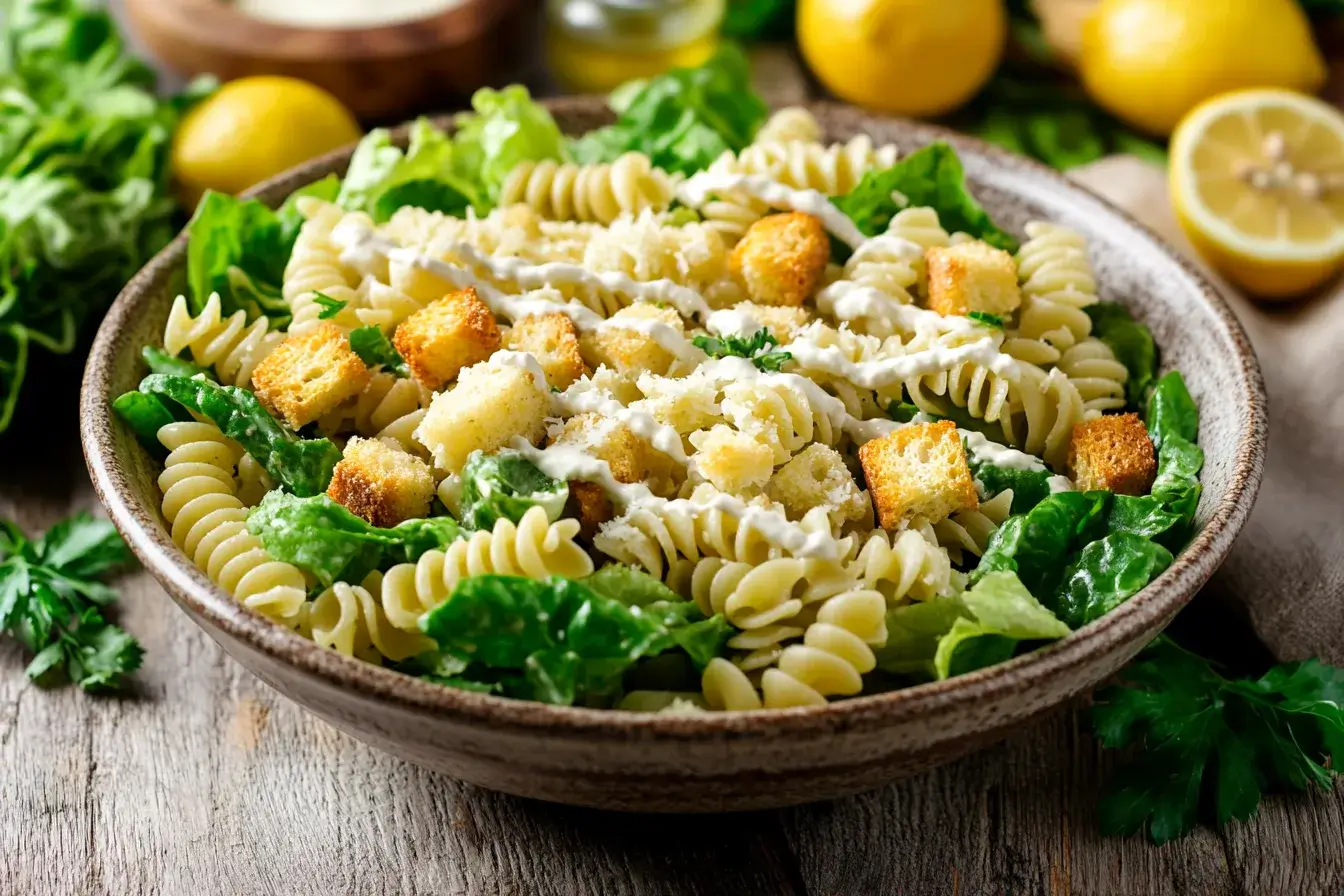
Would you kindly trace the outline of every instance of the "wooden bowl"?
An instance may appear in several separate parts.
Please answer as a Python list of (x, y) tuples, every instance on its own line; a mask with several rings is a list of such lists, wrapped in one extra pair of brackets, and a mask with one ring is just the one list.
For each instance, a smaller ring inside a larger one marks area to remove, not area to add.
[(379, 119), (450, 107), (449, 98), (468, 94), (478, 87), (514, 81), (533, 47), (531, 4), (528, 0), (470, 0), (430, 17), (378, 27), (340, 29), (292, 27), (250, 17), (221, 0), (125, 0), (132, 28), (158, 58), (183, 76), (209, 72), (225, 80), (256, 74), (288, 75), (307, 80), (330, 91), (362, 118)]
[[(825, 104), (812, 107), (833, 140), (864, 133), (907, 151), (944, 139), (959, 150), (975, 193), (999, 223), (1020, 234), (1028, 219), (1045, 218), (1075, 228), (1088, 236), (1104, 297), (1122, 301), (1153, 330), (1167, 367), (1181, 368), (1201, 411), (1199, 441), (1207, 455), (1196, 539), (1158, 579), (1110, 614), (1042, 650), (950, 680), (804, 709), (678, 716), (552, 707), (445, 688), (325, 650), (238, 604), (210, 582), (172, 542), (161, 516), (156, 463), (111, 411), (110, 400), (139, 383), (139, 348), (160, 342), (171, 299), (170, 284), (185, 264), (185, 237), (177, 239), (132, 280), (116, 301), (98, 332), (86, 369), (81, 408), (82, 438), (92, 479), (117, 528), (178, 604), (236, 659), (274, 688), (333, 725), (382, 750), (487, 788), (558, 802), (638, 811), (723, 811), (782, 806), (858, 792), (951, 759), (996, 740), (1109, 677), (1162, 629), (1222, 562), (1251, 510), (1264, 462), (1267, 428), (1266, 397), (1256, 359), (1239, 322), (1207, 282), (1148, 231), (1109, 204), (1038, 164), (932, 126), (867, 116), (853, 109)], [(317, 159), (256, 188), (251, 194), (273, 205), (302, 184), (343, 169), (350, 155), (346, 149)], [(549, 104), (563, 128), (574, 134), (604, 123), (607, 114), (597, 101), (578, 99)]]

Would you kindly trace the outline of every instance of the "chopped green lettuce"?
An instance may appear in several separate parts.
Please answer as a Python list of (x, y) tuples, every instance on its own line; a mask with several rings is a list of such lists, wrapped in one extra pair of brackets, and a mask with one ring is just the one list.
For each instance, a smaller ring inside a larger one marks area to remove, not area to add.
[(467, 680), (497, 683), (500, 691), (510, 696), (561, 705), (613, 703), (621, 693), (623, 676), (637, 661), (674, 649), (685, 650), (697, 664), (719, 654), (731, 628), (720, 615), (706, 620), (691, 602), (632, 606), (604, 597), (578, 581), (554, 577), (544, 581), (495, 574), (464, 578), (448, 599), (421, 618), (422, 629), (437, 643), (442, 653), (469, 661), (459, 673)]
[(1138, 592), (1171, 564), (1173, 557), (1165, 547), (1143, 536), (1127, 532), (1113, 532), (1103, 538), (1085, 545), (1065, 572), (1057, 595), (1051, 603), (1058, 614), (1072, 627), (1077, 628), (1102, 616)]
[(599, 569), (579, 581), (602, 596), (629, 606), (645, 606), (659, 602), (675, 602), (681, 600), (679, 595), (657, 578), (643, 571), (624, 564), (612, 563)]
[(403, 378), (410, 376), (410, 371), (403, 357), (378, 326), (367, 326), (354, 329), (349, 334), (349, 341), (352, 351), (370, 368), (381, 367)]
[(1031, 470), (1001, 467), (985, 462), (977, 462), (972, 458), (971, 469), (974, 478), (982, 485), (987, 496), (992, 497), (1008, 490), (1014, 491), (1010, 512), (1014, 514), (1026, 513), (1050, 495), (1050, 473), (1045, 470)]
[(571, 142), (569, 152), (579, 162), (611, 162), (625, 152), (638, 151), (648, 155), (656, 167), (688, 176), (706, 168), (725, 151), (739, 151), (750, 142), (768, 114), (768, 107), (751, 86), (749, 64), (741, 49), (726, 43), (711, 60), (696, 68), (674, 69), (647, 81), (623, 86), (612, 96), (612, 106), (619, 116), (615, 124), (592, 131)]
[(532, 100), (526, 88), (515, 84), (499, 90), (481, 88), (472, 97), (473, 112), (458, 115), (456, 122), (457, 130), (453, 138), (459, 170), (474, 173), (481, 195), (493, 205), (505, 181), (517, 164), (528, 161), (559, 160), (566, 158), (564, 138), (548, 110)]
[(1195, 443), (1199, 423), (1198, 412), (1179, 372), (1174, 371), (1162, 377), (1153, 389), (1148, 405), (1147, 426), (1150, 437), (1158, 450), (1157, 473), (1151, 495), (1162, 503), (1181, 520), (1173, 529), (1168, 541), (1177, 546), (1188, 540), (1202, 489), (1198, 476), (1204, 462), (1204, 453)]
[(929, 206), (936, 210), (942, 226), (950, 232), (964, 232), (1004, 250), (1016, 251), (1018, 241), (997, 226), (968, 190), (961, 163), (955, 151), (946, 143), (934, 143), (913, 153), (887, 169), (869, 171), (851, 191), (833, 199), (834, 204), (849, 217), (864, 234), (874, 237), (884, 231), (894, 216), (904, 208)]
[(1025, 514), (1009, 517), (993, 535), (972, 577), (976, 581), (995, 571), (1013, 571), (1034, 595), (1052, 594), (1063, 573), (1068, 556), (1080, 546), (1105, 532), (1105, 513), (1111, 495), (1107, 492), (1059, 492), (1044, 499)]
[(208, 380), (152, 373), (141, 382), (140, 391), (148, 395), (171, 400), (192, 411), (205, 415), (258, 462), (274, 480), (295, 494), (304, 497), (320, 494), (326, 490), (336, 463), (340, 460), (341, 450), (328, 439), (302, 439), (280, 425), (250, 392), (233, 386), (222, 386)]
[(550, 479), (517, 451), (504, 450), (493, 454), (473, 451), (462, 470), (461, 523), (469, 529), (489, 530), (499, 518), (506, 518), (517, 524), (528, 510), (535, 506), (542, 506), (551, 522), (559, 519), (569, 495), (567, 482)]
[(939, 639), (933, 662), (936, 678), (943, 679), (1004, 661), (1012, 656), (1019, 642), (1057, 639), (1070, 633), (1070, 628), (1033, 597), (1017, 576), (1007, 572), (995, 572), (983, 577), (960, 598), (970, 616), (956, 619), (949, 631)]
[(391, 528), (375, 527), (323, 494), (302, 498), (276, 490), (267, 494), (259, 505), (250, 511), (247, 522), (250, 533), (259, 536), (267, 550), (274, 558), (310, 570), (325, 587), (339, 581), (359, 582), (370, 572), (390, 563), (413, 562), (427, 550), (439, 550), (458, 538), (460, 530), (455, 521), (446, 517), (410, 520)]

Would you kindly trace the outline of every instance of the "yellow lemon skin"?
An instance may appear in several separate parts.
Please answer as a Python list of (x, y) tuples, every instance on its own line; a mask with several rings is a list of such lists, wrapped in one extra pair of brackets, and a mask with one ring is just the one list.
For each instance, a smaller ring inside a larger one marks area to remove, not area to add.
[[(1177, 220), (1188, 239), (1207, 263), (1233, 284), (1256, 298), (1274, 301), (1290, 301), (1311, 293), (1336, 275), (1340, 267), (1340, 259), (1305, 262), (1258, 259), (1215, 242), (1202, 231), (1177, 200), (1173, 204)], [(1173, 189), (1173, 198), (1179, 194)]]
[(1312, 38), (1308, 21), (1295, 0), (1102, 0), (1083, 25), (1080, 73), (1085, 88), (1097, 103), (1133, 127), (1161, 136), (1169, 135), (1185, 114), (1206, 99), (1227, 91), (1252, 87), (1279, 87), (1313, 93), (1325, 82), (1326, 66)]
[(797, 35), (804, 59), (823, 84), (840, 98), (872, 110), (897, 115), (928, 117), (953, 111), (971, 98), (993, 74), (1003, 55), (1008, 28), (1003, 0), (800, 0), (797, 17)]
[(251, 76), (229, 82), (185, 116), (173, 138), (172, 163), (182, 202), (191, 209), (206, 189), (235, 194), (321, 153), (352, 143), (360, 138), (361, 130), (353, 115), (331, 94), (307, 81), (281, 76)]

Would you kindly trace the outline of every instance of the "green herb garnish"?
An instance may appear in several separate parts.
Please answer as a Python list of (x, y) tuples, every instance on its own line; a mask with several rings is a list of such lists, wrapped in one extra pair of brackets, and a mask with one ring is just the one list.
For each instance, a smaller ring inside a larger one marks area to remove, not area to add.
[(986, 312), (978, 311), (969, 311), (967, 317), (977, 323), (988, 327), (1000, 329), (1001, 330), (1005, 328), (1005, 321), (1002, 316)]
[(1095, 733), (1104, 746), (1119, 749), (1141, 746), (1144, 751), (1114, 775), (1100, 804), (1101, 827), (1105, 833), (1126, 834), (1144, 829), (1157, 844), (1185, 834), (1201, 816), (1222, 825), (1233, 819), (1246, 820), (1256, 813), (1263, 791), (1329, 789), (1344, 759), (1344, 670), (1313, 660), (1276, 665), (1258, 679), (1228, 679), (1206, 661), (1162, 635), (1119, 675), (1123, 684), (1098, 691), (1092, 714)]
[(742, 337), (734, 335), (714, 336), (698, 335), (692, 338), (692, 343), (713, 358), (742, 357), (751, 360), (758, 369), (765, 372), (777, 372), (793, 357), (789, 351), (772, 351), (778, 344), (767, 328), (762, 328), (749, 337)]
[(403, 378), (410, 376), (410, 371), (403, 357), (384, 333), (376, 325), (353, 329), (348, 336), (352, 351), (370, 368), (381, 366)]
[(15, 524), (0, 518), (0, 630), (15, 638), (35, 654), (25, 673), (33, 680), (63, 668), (69, 680), (90, 691), (121, 687), (124, 677), (140, 666), (144, 651), (132, 636), (104, 619), (100, 610), (116, 601), (116, 592), (99, 579), (130, 562), (131, 554), (110, 523), (82, 513), (54, 525), (40, 539), (28, 540)]
[(318, 315), (319, 320), (330, 320), (338, 316), (347, 306), (348, 302), (335, 299), (320, 291), (314, 291), (313, 298), (315, 304), (322, 308)]

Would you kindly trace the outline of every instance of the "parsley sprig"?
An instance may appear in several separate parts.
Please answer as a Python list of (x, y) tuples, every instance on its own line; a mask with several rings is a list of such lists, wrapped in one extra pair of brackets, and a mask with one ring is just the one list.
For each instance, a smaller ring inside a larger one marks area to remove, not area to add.
[(110, 523), (82, 513), (54, 525), (40, 538), (29, 540), (15, 524), (0, 518), (0, 628), (36, 654), (25, 672), (34, 680), (63, 667), (70, 680), (89, 690), (118, 688), (125, 676), (139, 667), (144, 653), (137, 641), (122, 629), (104, 620), (100, 609), (116, 602), (116, 591), (97, 579), (129, 562), (131, 554)]
[(1001, 330), (1005, 328), (1005, 321), (1002, 316), (982, 311), (970, 311), (967, 315), (968, 318), (984, 326)]
[(749, 337), (730, 335), (718, 336), (696, 335), (692, 340), (694, 345), (714, 358), (739, 357), (750, 359), (759, 370), (766, 372), (778, 372), (792, 356), (790, 352), (773, 350), (778, 344), (767, 328), (761, 328)]
[(320, 291), (313, 291), (313, 301), (322, 309), (318, 315), (318, 320), (331, 320), (338, 316), (347, 306), (348, 302), (331, 297)]
[(1099, 691), (1093, 713), (1094, 729), (1103, 745), (1117, 749), (1141, 744), (1145, 751), (1115, 774), (1100, 805), (1101, 826), (1106, 833), (1130, 833), (1143, 829), (1159, 844), (1187, 833), (1201, 816), (1222, 825), (1233, 819), (1246, 820), (1256, 813), (1262, 793), (1274, 790), (1304, 790), (1313, 784), (1327, 790), (1344, 760), (1344, 670), (1313, 660), (1276, 665), (1259, 679), (1228, 679), (1202, 658), (1163, 635), (1120, 675), (1125, 683)]

